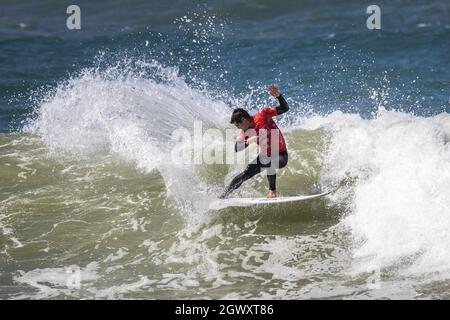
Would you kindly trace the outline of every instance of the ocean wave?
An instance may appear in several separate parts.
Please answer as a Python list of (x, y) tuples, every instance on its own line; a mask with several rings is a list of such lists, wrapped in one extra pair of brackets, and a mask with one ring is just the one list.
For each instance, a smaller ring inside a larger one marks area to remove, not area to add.
[(434, 272), (449, 275), (449, 261), (446, 253), (450, 248), (450, 239), (447, 231), (450, 226), (450, 204), (447, 192), (450, 186), (450, 147), (449, 143), (450, 115), (446, 113), (427, 118), (380, 108), (376, 117), (370, 120), (365, 120), (356, 115), (347, 115), (339, 112), (335, 112), (325, 117), (315, 117), (306, 120), (302, 127), (311, 129), (319, 126), (329, 128), (333, 134), (322, 177), (323, 181), (352, 180), (351, 184), (340, 189), (334, 196), (336, 201), (345, 199), (349, 200), (348, 213), (341, 223), (350, 229), (354, 237), (355, 249), (354, 253), (355, 261), (354, 270), (358, 272), (395, 266), (400, 268), (403, 274), (425, 274)]

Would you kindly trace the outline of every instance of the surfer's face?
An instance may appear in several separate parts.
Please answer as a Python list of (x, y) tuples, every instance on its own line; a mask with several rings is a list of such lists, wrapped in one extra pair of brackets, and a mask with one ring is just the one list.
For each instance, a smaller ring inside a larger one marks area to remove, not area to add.
[(250, 121), (248, 119), (244, 118), (243, 117), (240, 121), (236, 122), (235, 121), (235, 126), (239, 129), (246, 131), (249, 127), (250, 125)]

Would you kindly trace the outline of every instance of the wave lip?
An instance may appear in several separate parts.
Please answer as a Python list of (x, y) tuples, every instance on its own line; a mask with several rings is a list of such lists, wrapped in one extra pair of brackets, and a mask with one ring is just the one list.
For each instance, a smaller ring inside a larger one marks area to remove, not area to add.
[[(163, 176), (167, 192), (183, 202), (191, 201), (193, 192), (204, 191), (204, 186), (194, 166), (181, 166), (171, 161), (171, 152), (175, 143), (173, 136), (175, 130), (184, 129), (191, 133), (194, 129), (194, 121), (202, 121), (204, 127), (222, 128), (227, 123), (228, 113), (226, 104), (208, 96), (207, 92), (189, 87), (175, 68), (162, 67), (158, 62), (132, 61), (125, 60), (112, 67), (87, 69), (60, 85), (39, 103), (35, 118), (23, 130), (38, 135), (48, 147), (56, 153), (63, 152), (82, 157), (90, 157), (94, 155), (115, 155), (136, 165), (137, 169), (147, 173), (156, 170)], [(191, 186), (198, 186), (195, 191)]]

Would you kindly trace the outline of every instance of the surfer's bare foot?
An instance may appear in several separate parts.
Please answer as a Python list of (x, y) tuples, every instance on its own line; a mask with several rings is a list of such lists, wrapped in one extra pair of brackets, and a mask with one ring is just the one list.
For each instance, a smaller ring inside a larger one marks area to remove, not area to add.
[(276, 191), (270, 190), (269, 191), (267, 194), (267, 198), (276, 198), (277, 196), (277, 195)]
[(225, 193), (223, 192), (218, 194), (217, 193), (217, 198), (222, 199), (226, 198), (225, 197)]

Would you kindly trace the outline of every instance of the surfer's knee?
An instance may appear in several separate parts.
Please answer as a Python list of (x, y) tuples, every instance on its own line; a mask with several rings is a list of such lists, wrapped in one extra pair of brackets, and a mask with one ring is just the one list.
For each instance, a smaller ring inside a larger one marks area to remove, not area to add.
[(247, 176), (252, 177), (257, 174), (261, 172), (261, 165), (257, 164), (249, 164), (246, 168), (244, 172), (246, 175)]

